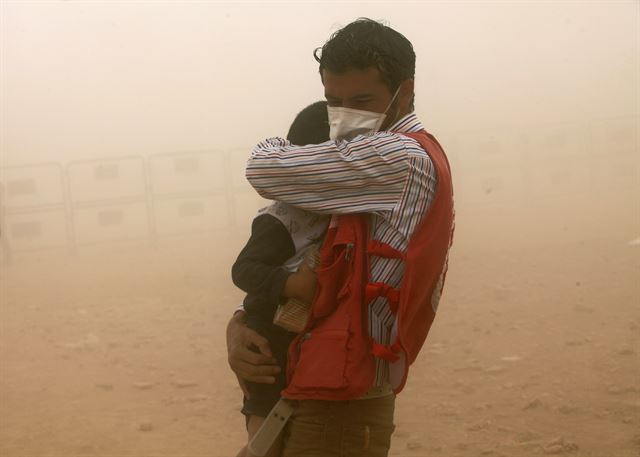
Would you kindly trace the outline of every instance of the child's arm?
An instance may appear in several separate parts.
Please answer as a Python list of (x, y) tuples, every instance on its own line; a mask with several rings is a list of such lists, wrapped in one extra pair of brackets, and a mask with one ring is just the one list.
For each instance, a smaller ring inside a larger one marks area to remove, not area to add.
[(253, 222), (251, 236), (247, 243), (240, 253), (232, 268), (232, 279), (235, 285), (249, 294), (261, 297), (275, 309), (280, 302), (284, 287), (291, 273), (281, 266), (295, 254), (295, 247), (288, 231), (279, 219), (267, 213), (256, 217)]

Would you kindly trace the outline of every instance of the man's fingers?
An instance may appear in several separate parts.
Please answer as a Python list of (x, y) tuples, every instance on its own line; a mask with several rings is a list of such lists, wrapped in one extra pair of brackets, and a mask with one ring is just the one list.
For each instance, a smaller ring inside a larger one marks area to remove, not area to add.
[(262, 342), (256, 343), (254, 343), (258, 348), (261, 354), (270, 359), (271, 361), (276, 362), (272, 354), (267, 340), (266, 339)]
[(246, 364), (259, 366), (262, 365), (276, 365), (277, 361), (273, 358), (260, 353), (255, 352), (245, 348), (238, 347), (229, 354), (229, 363), (232, 368), (237, 365), (245, 363)]
[(275, 365), (254, 365), (249, 363), (238, 361), (235, 365), (234, 370), (237, 374), (237, 375), (246, 380), (254, 381), (253, 377), (271, 376), (275, 376), (281, 371), (279, 366)]
[(246, 334), (245, 338), (247, 343), (255, 345), (260, 351), (264, 355), (270, 358), (273, 358), (273, 356), (269, 346), (268, 340), (256, 332), (251, 329), (246, 328)]
[(257, 383), (266, 384), (273, 384), (276, 382), (276, 378), (273, 376), (252, 376), (247, 378), (248, 381)]
[[(273, 365), (266, 365), (258, 366), (240, 362), (233, 368), (238, 377), (246, 381), (256, 382), (261, 383), (259, 382), (275, 383), (275, 377), (280, 371), (280, 367)], [(263, 380), (268, 379), (267, 382)]]
[[(238, 380), (244, 380), (244, 382), (251, 382), (265, 384), (274, 384), (276, 381), (276, 377), (272, 375), (258, 375), (255, 371), (243, 373), (241, 372), (237, 374)], [(241, 382), (240, 386), (243, 391), (249, 399), (249, 393), (245, 383), (244, 386)]]
[[(243, 313), (239, 313), (230, 320), (227, 329), (227, 339), (228, 361), (229, 365), (236, 375), (243, 393), (248, 397), (249, 393), (246, 388), (246, 381), (260, 383), (273, 384), (276, 380), (275, 376), (281, 371), (269, 347), (268, 340), (253, 330), (247, 327), (243, 320)], [(258, 348), (258, 352), (251, 351), (251, 347)]]

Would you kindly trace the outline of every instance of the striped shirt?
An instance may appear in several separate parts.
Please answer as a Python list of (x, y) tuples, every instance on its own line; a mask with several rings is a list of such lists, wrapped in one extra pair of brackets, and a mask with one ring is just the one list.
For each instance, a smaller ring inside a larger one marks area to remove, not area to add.
[[(385, 131), (359, 136), (350, 141), (329, 141), (318, 145), (296, 146), (280, 138), (267, 139), (254, 147), (247, 165), (246, 178), (260, 195), (268, 199), (280, 200), (303, 209), (325, 214), (370, 213), (371, 237), (404, 252), (411, 236), (418, 223), (426, 213), (434, 197), (437, 183), (436, 171), (429, 157), (416, 141), (402, 134), (417, 132), (425, 128), (412, 112)], [(369, 333), (380, 344), (390, 344), (395, 318), (391, 312), (385, 298), (379, 297), (369, 305)], [(371, 259), (371, 282), (385, 282), (394, 287), (399, 287), (404, 271), (402, 260), (375, 257)], [(377, 360), (376, 386), (388, 380), (388, 364), (382, 360)]]

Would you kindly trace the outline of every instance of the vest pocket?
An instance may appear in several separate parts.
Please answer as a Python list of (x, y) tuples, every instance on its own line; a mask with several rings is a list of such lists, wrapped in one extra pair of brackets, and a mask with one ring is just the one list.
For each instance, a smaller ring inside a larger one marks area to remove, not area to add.
[(305, 334), (301, 340), (300, 356), (293, 375), (292, 384), (302, 388), (338, 389), (346, 386), (345, 373), (347, 354), (346, 346), (349, 334), (348, 330), (318, 330)]
[(320, 266), (316, 271), (319, 286), (317, 294), (314, 301), (313, 314), (315, 318), (319, 318), (327, 316), (335, 310), (338, 304), (339, 291), (342, 289), (349, 266), (348, 250), (344, 249), (336, 257), (334, 261), (327, 266)]

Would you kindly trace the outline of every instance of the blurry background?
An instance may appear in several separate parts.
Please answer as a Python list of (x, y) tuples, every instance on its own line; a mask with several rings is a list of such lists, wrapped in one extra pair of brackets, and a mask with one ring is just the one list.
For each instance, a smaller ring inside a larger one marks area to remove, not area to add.
[(285, 134), (297, 111), (324, 96), (313, 52), (336, 30), (360, 16), (383, 20), (411, 40), (417, 53), (416, 112), (428, 130), (438, 137), (452, 161), (457, 207), (456, 241), (439, 319), (399, 401), (392, 455), (532, 455), (563, 452), (589, 456), (636, 456), (640, 449), (640, 256), (640, 158), (638, 142), (640, 115), (640, 8), (638, 2), (298, 2), (260, 3), (91, 1), (4, 2), (0, 3), (0, 218), (0, 456), (95, 455), (231, 456), (244, 440), (240, 393), (226, 364), (224, 325), (243, 294), (231, 285), (229, 267), (248, 236), (252, 215), (265, 204), (244, 181), (244, 164), (251, 147), (262, 138)]

